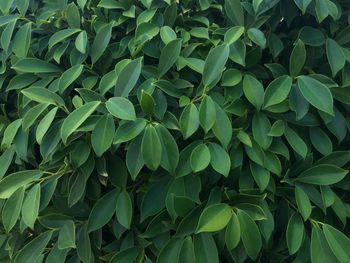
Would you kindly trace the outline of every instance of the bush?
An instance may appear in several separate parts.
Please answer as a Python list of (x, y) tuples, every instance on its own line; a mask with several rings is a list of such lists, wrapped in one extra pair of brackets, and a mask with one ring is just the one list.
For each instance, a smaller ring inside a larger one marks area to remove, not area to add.
[(349, 194), (350, 96), (350, 6), (348, 0), (182, 0), (143, 0), (139, 1), (123, 0), (9, 0), (0, 2), (1, 63), (0, 168), (0, 205), (1, 209), (0, 262), (30, 263), (83, 262), (207, 263), (230, 262), (350, 262), (349, 218), (350, 214)]

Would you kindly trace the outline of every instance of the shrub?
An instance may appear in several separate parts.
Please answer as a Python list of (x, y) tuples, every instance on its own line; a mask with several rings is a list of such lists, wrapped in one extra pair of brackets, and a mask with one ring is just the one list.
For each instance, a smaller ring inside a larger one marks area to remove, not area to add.
[(348, 0), (163, 0), (42, 0), (0, 0), (1, 111), (0, 204), (1, 209), (0, 262), (31, 263), (48, 262), (176, 263), (261, 262), (350, 262), (349, 198), (350, 180), (348, 173), (350, 157), (349, 145), (350, 75), (350, 6)]

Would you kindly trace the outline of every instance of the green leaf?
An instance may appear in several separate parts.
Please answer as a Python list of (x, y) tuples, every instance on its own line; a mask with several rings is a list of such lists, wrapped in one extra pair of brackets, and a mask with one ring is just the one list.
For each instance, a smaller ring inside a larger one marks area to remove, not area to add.
[(125, 120), (136, 120), (136, 116), (134, 107), (132, 103), (127, 99), (122, 97), (111, 97), (106, 103), (106, 107), (109, 112), (114, 116), (120, 119)]
[(155, 109), (155, 102), (153, 98), (150, 94), (143, 90), (142, 89), (141, 95), (140, 104), (143, 111), (146, 115), (150, 115), (151, 117), (154, 113)]
[(123, 263), (134, 262), (138, 256), (140, 252), (140, 248), (136, 247), (131, 247), (118, 252), (112, 257), (109, 262), (112, 263)]
[(350, 244), (350, 239), (344, 234), (335, 228), (330, 225), (324, 223), (323, 228), (323, 232), (329, 246), (336, 257), (340, 262), (347, 262), (350, 257), (350, 252), (348, 248), (349, 248)]
[(311, 241), (311, 246), (310, 244), (311, 250), (311, 259), (313, 263), (334, 262), (338, 262), (337, 258), (335, 257), (328, 244), (325, 237), (324, 233), (317, 226), (313, 226), (312, 228)]
[(142, 57), (141, 56), (140, 58), (133, 60), (129, 63), (120, 71), (115, 88), (114, 92), (114, 96), (127, 97), (137, 82), (141, 73), (142, 63)]
[(9, 124), (6, 128), (3, 134), (3, 137), (1, 145), (2, 148), (9, 148), (13, 141), (22, 123), (22, 119), (17, 119)]
[(40, 202), (41, 194), (41, 188), (40, 184), (36, 184), (29, 190), (24, 200), (22, 208), (22, 219), (25, 224), (32, 229), (34, 229), (34, 225), (37, 218), (38, 218)]
[(42, 119), (39, 123), (36, 130), (36, 140), (38, 143), (40, 145), (44, 136), (50, 127), (56, 115), (58, 109), (59, 108), (55, 107), (49, 111)]
[(250, 40), (256, 44), (261, 48), (264, 49), (266, 45), (266, 40), (265, 36), (263, 32), (256, 28), (250, 28), (247, 32), (247, 34)]
[(7, 233), (8, 232), (15, 226), (15, 225), (20, 215), (22, 205), (24, 196), (24, 187), (21, 187), (12, 194), (6, 202), (4, 206), (3, 205), (2, 216), (2, 224)]
[(219, 145), (215, 143), (210, 143), (209, 146), (210, 154), (211, 158), (210, 159), (210, 163), (214, 170), (223, 175), (226, 177), (228, 177), (231, 167), (231, 160), (227, 152)]
[(301, 247), (304, 236), (304, 224), (302, 218), (296, 213), (294, 213), (290, 218), (288, 222), (288, 224), (286, 232), (286, 238), (288, 250), (290, 255), (292, 255), (299, 251), (300, 247)]
[(185, 139), (189, 138), (192, 134), (196, 132), (199, 126), (199, 113), (195, 104), (191, 103), (184, 108), (184, 109), (180, 117), (179, 123), (183, 136), (184, 140)]
[(312, 209), (310, 201), (307, 195), (302, 188), (297, 185), (295, 187), (295, 197), (298, 209), (304, 220), (305, 221), (309, 218), (312, 211)]
[(234, 25), (238, 25), (243, 26), (244, 24), (244, 12), (240, 0), (225, 0), (225, 8), (226, 14), (231, 21)]
[(321, 154), (326, 155), (330, 154), (332, 152), (333, 148), (332, 142), (326, 133), (321, 129), (317, 127), (313, 127), (309, 129), (309, 133), (312, 144), (315, 148), (315, 149), (321, 153)]
[(232, 215), (230, 221), (227, 226), (226, 228), (225, 235), (225, 241), (226, 245), (229, 250), (232, 250), (237, 247), (240, 241), (241, 237), (241, 233), (239, 221), (237, 216), (232, 210)]
[(288, 97), (292, 84), (292, 78), (288, 76), (284, 75), (277, 78), (270, 83), (267, 88), (265, 92), (264, 99), (264, 108), (265, 108), (278, 104), (282, 102)]
[(25, 72), (32, 73), (52, 73), (61, 72), (62, 70), (58, 67), (52, 64), (42, 60), (35, 58), (25, 58), (18, 60), (12, 67), (14, 70), (19, 71), (25, 73)]
[(245, 96), (252, 105), (258, 110), (260, 110), (263, 104), (264, 100), (264, 90), (262, 84), (254, 77), (250, 75), (245, 75), (243, 81), (243, 91)]
[(93, 207), (89, 216), (88, 221), (87, 231), (90, 233), (91, 232), (99, 229), (108, 223), (108, 222), (112, 217), (115, 212), (115, 207), (118, 195), (118, 190), (116, 189), (105, 194), (104, 196), (97, 200), (97, 201)]
[(113, 118), (110, 114), (105, 114), (107, 115), (102, 116), (98, 122), (96, 124), (92, 132), (91, 140), (91, 144), (97, 156), (100, 157), (105, 152), (109, 149), (112, 143), (115, 131), (115, 126)]
[(187, 236), (189, 237), (186, 237), (183, 243), (180, 253), (179, 262), (195, 263), (195, 259), (194, 248), (193, 242), (191, 236)]
[(247, 213), (241, 210), (238, 210), (237, 215), (240, 226), (241, 232), (241, 237), (245, 250), (247, 254), (252, 260), (256, 259), (260, 250), (262, 246), (262, 242), (260, 233), (258, 228), (256, 224)]
[(71, 220), (67, 220), (60, 229), (58, 237), (58, 248), (62, 250), (65, 249), (70, 248), (74, 248), (76, 247), (75, 242), (75, 225), (73, 221)]
[(224, 36), (224, 42), (229, 45), (233, 43), (239, 39), (242, 35), (244, 32), (245, 28), (242, 26), (235, 26), (233, 27), (232, 27), (228, 30), (226, 32)]
[(199, 233), (201, 234), (194, 235), (194, 241), (193, 239), (196, 262), (199, 263), (219, 263), (218, 251), (214, 240), (211, 234), (207, 233)]
[(48, 106), (48, 104), (38, 104), (27, 111), (23, 117), (22, 123), (22, 127), (24, 131), (28, 130), (34, 123), (36, 120), (44, 111)]
[(80, 29), (76, 29), (68, 28), (69, 29), (65, 29), (58, 31), (55, 33), (50, 37), (48, 45), (49, 45), (49, 49), (50, 49), (57, 44), (64, 41), (65, 40), (71, 36), (81, 31)]
[(10, 197), (15, 191), (23, 186), (27, 186), (26, 185), (34, 182), (39, 179), (43, 176), (43, 172), (38, 170), (23, 170), (25, 171), (21, 171), (13, 173), (7, 176), (0, 181), (0, 199), (6, 199)]
[(324, 164), (320, 164), (310, 168), (302, 172), (295, 180), (304, 183), (319, 185), (328, 185), (336, 183), (342, 180), (348, 173), (348, 171), (333, 165)]
[(332, 72), (332, 76), (335, 77), (338, 72), (344, 67), (346, 61), (345, 60), (345, 56), (343, 52), (342, 48), (337, 42), (332, 39), (328, 38), (326, 41), (326, 48), (327, 58)]
[(221, 73), (223, 70), (228, 58), (229, 54), (229, 49), (228, 45), (224, 44), (216, 47), (210, 50), (206, 59), (203, 71), (202, 78), (203, 84), (208, 87), (213, 82), (214, 82)]
[(60, 93), (62, 94), (81, 74), (83, 70), (84, 66), (82, 65), (76, 65), (72, 67), (64, 72), (61, 76), (59, 80), (59, 85), (58, 83)]
[(241, 71), (240, 71), (236, 69), (228, 69), (223, 73), (221, 85), (224, 86), (234, 86), (240, 83), (242, 79), (243, 75), (242, 75)]
[(295, 3), (302, 12), (302, 14), (306, 14), (305, 13), (309, 5), (312, 1), (313, 0), (294, 0)]
[(162, 26), (160, 30), (160, 36), (165, 45), (169, 44), (169, 43), (177, 38), (176, 34), (172, 28), (168, 26)]
[(252, 128), (253, 136), (256, 142), (265, 150), (269, 148), (272, 142), (272, 137), (268, 136), (267, 135), (271, 128), (271, 125), (269, 120), (264, 113), (256, 113), (253, 118), (252, 121)]
[(331, 115), (334, 115), (333, 106), (333, 100), (332, 95), (328, 88), (323, 84), (317, 80), (308, 76), (300, 76), (297, 81), (298, 87), (304, 98), (311, 104), (318, 109), (322, 111)]
[(52, 231), (46, 231), (35, 238), (25, 245), (16, 255), (13, 261), (13, 263), (19, 263), (36, 262), (39, 257), (40, 259), (40, 257), (50, 240), (52, 235)]
[(177, 263), (179, 259), (181, 249), (184, 241), (180, 238), (174, 238), (172, 239), (165, 245), (160, 252), (158, 257), (156, 263)]
[(76, 38), (75, 42), (75, 46), (78, 51), (83, 54), (85, 54), (86, 53), (87, 45), (88, 42), (87, 35), (86, 31), (81, 31)]
[(116, 216), (120, 224), (127, 229), (130, 229), (130, 225), (131, 225), (133, 211), (132, 202), (128, 192), (124, 190), (123, 192), (122, 190), (118, 196), (116, 204)]
[(161, 162), (162, 150), (160, 139), (157, 133), (156, 128), (152, 125), (147, 125), (144, 131), (144, 133), (142, 141), (141, 150), (143, 159), (147, 167), (151, 170), (156, 170), (159, 166)]
[(199, 219), (198, 225), (197, 226), (196, 233), (207, 232), (213, 232), (218, 231), (224, 228), (229, 222), (231, 218), (232, 214), (232, 209), (227, 204), (221, 203), (222, 204), (217, 204), (211, 205), (204, 209)]
[(285, 136), (288, 142), (295, 152), (299, 154), (301, 157), (305, 159), (307, 154), (308, 150), (307, 146), (301, 137), (292, 129), (288, 127), (286, 127), (284, 133)]
[(203, 170), (209, 165), (211, 157), (209, 149), (205, 144), (199, 144), (192, 152), (190, 158), (190, 162), (193, 172), (198, 172)]
[(302, 70), (304, 66), (306, 59), (306, 51), (305, 46), (302, 40), (301, 41), (300, 39), (296, 42), (291, 54), (289, 64), (289, 71), (291, 76), (294, 77), (298, 76), (299, 74)]
[(3, 178), (12, 162), (15, 152), (15, 151), (14, 147), (9, 147), (1, 154), (0, 159), (0, 180)]
[(116, 144), (126, 142), (133, 139), (143, 131), (147, 123), (145, 119), (141, 118), (138, 118), (134, 121), (132, 121), (126, 122), (120, 125), (116, 131), (113, 141), (113, 144)]
[(214, 126), (216, 119), (216, 111), (215, 104), (211, 97), (209, 96), (205, 96), (201, 102), (199, 109), (199, 123), (206, 133)]
[(19, 58), (24, 58), (26, 57), (30, 47), (31, 37), (31, 23), (26, 23), (26, 24), (20, 27), (13, 40), (13, 42), (12, 49), (15, 55)]
[(25, 96), (31, 100), (41, 103), (46, 103), (50, 104), (63, 106), (65, 103), (63, 99), (58, 95), (50, 90), (38, 87), (31, 87), (21, 91)]
[(112, 23), (107, 23), (109, 24), (102, 25), (98, 30), (92, 44), (90, 54), (93, 65), (100, 58), (106, 49), (109, 43), (111, 37), (112, 29)]
[(100, 102), (98, 101), (93, 101), (85, 104), (79, 108), (70, 113), (66, 119), (64, 119), (61, 129), (61, 137), (64, 143), (67, 143), (68, 137), (78, 129), (84, 122), (96, 109), (100, 104)]
[(170, 42), (162, 49), (159, 60), (158, 69), (158, 78), (161, 78), (174, 64), (177, 60), (180, 54), (182, 41), (181, 39), (175, 39)]
[(171, 173), (175, 173), (175, 171), (179, 161), (179, 150), (175, 140), (169, 131), (162, 125), (157, 125), (156, 128), (157, 133), (160, 140), (162, 149), (161, 150), (162, 154), (161, 155), (161, 160), (160, 165), (166, 170)]
[(220, 142), (224, 148), (227, 148), (231, 140), (232, 136), (232, 127), (231, 122), (226, 113), (220, 106), (216, 104), (216, 121), (212, 129), (215, 136)]

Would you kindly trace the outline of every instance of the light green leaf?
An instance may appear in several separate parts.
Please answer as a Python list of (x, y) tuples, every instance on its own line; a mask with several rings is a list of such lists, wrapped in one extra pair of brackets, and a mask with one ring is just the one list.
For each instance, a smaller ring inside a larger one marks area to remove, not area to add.
[(205, 133), (206, 133), (214, 126), (216, 119), (216, 109), (215, 104), (211, 97), (209, 96), (205, 96), (201, 102), (199, 109), (199, 121), (202, 128), (204, 129)]
[(14, 70), (22, 72), (35, 73), (52, 73), (61, 72), (62, 70), (58, 67), (52, 64), (42, 60), (35, 58), (25, 58), (18, 60), (12, 67)]
[(66, 143), (68, 139), (68, 137), (78, 129), (84, 122), (96, 109), (100, 104), (100, 102), (98, 101), (93, 101), (85, 104), (79, 108), (70, 113), (66, 119), (64, 119), (61, 129), (61, 137), (64, 143)]
[(231, 250), (235, 248), (236, 248), (240, 241), (241, 237), (241, 233), (240, 226), (237, 215), (232, 211), (232, 214), (231, 219), (226, 228), (225, 235), (225, 242), (228, 249)]
[(232, 214), (232, 210), (229, 205), (222, 203), (218, 204), (211, 205), (204, 209), (199, 219), (198, 225), (197, 226), (196, 233), (207, 232), (213, 232), (218, 231), (224, 228), (229, 222), (231, 218)]
[(282, 102), (288, 97), (292, 84), (292, 78), (288, 76), (284, 75), (277, 78), (270, 83), (267, 88), (265, 92), (264, 99), (264, 108), (281, 103)]
[(120, 119), (125, 120), (130, 120), (132, 121), (136, 119), (136, 117), (135, 110), (133, 105), (127, 98), (119, 97), (111, 97), (106, 103), (106, 107), (109, 112), (114, 116)]
[(63, 99), (58, 95), (50, 90), (39, 87), (31, 87), (21, 91), (25, 96), (31, 100), (41, 103), (45, 103), (50, 104), (63, 106), (65, 103)]
[(75, 46), (78, 51), (83, 54), (87, 53), (86, 52), (88, 42), (87, 38), (87, 34), (86, 31), (83, 31), (79, 33), (75, 41)]
[(227, 30), (224, 36), (224, 42), (229, 45), (233, 43), (239, 39), (242, 35), (244, 32), (245, 28), (242, 26), (233, 26), (235, 27), (231, 27), (228, 31)]
[(15, 152), (15, 148), (13, 147), (9, 147), (1, 154), (0, 159), (0, 180), (1, 180), (7, 171), (12, 162)]
[(329, 64), (331, 68), (333, 78), (344, 66), (346, 61), (345, 59), (345, 55), (343, 51), (341, 46), (335, 41), (332, 39), (328, 38), (326, 41), (326, 52)]
[(1, 145), (2, 148), (5, 149), (10, 147), (18, 131), (18, 130), (22, 124), (22, 119), (17, 119), (9, 124), (6, 128), (3, 134), (3, 137)]
[(18, 58), (25, 58), (27, 55), (28, 51), (30, 47), (31, 39), (31, 23), (26, 23), (26, 24), (20, 27), (13, 40), (12, 50)]
[(348, 170), (345, 170), (336, 166), (327, 164), (321, 164), (310, 168), (302, 172), (295, 180), (304, 183), (319, 185), (328, 185), (336, 183), (340, 181), (348, 174)]
[(204, 144), (199, 144), (192, 152), (190, 158), (190, 162), (193, 172), (198, 172), (203, 170), (209, 165), (211, 157), (210, 154), (209, 148)]
[(160, 55), (158, 67), (158, 78), (161, 78), (174, 64), (177, 60), (180, 54), (182, 40), (180, 39), (176, 39), (166, 44), (166, 45), (162, 50)]
[(284, 133), (285, 136), (288, 142), (295, 152), (299, 154), (301, 157), (305, 159), (307, 154), (308, 150), (307, 146), (301, 137), (292, 129), (288, 127), (286, 127)]
[(100, 27), (97, 32), (91, 47), (91, 48), (90, 54), (93, 65), (100, 58), (106, 49), (109, 43), (111, 37), (112, 29), (112, 23), (108, 23)]
[(36, 140), (38, 143), (40, 145), (43, 138), (46, 133), (50, 127), (56, 115), (58, 109), (59, 108), (55, 107), (49, 111), (43, 118), (39, 123), (36, 130)]
[(22, 219), (25, 224), (32, 229), (34, 229), (34, 225), (39, 213), (40, 200), (41, 196), (41, 188), (40, 184), (35, 184), (28, 192), (24, 200), (22, 208)]
[(229, 54), (229, 49), (228, 45), (224, 44), (216, 47), (215, 47), (209, 51), (207, 58), (206, 58), (202, 76), (202, 80), (204, 85), (208, 87), (213, 82), (214, 82), (221, 73), (223, 70), (228, 58)]
[(250, 103), (254, 105), (257, 110), (260, 110), (262, 105), (263, 105), (264, 99), (264, 90), (262, 84), (254, 77), (250, 75), (245, 75), (243, 81), (243, 89), (245, 97), (247, 98)]
[(21, 187), (12, 194), (6, 202), (2, 210), (2, 224), (7, 233), (8, 232), (15, 226), (15, 225), (20, 215), (22, 205), (24, 196), (24, 187)]
[(141, 133), (144, 129), (147, 123), (145, 119), (141, 118), (138, 118), (134, 121), (129, 121), (122, 124), (117, 128), (113, 141), (113, 144), (117, 144), (125, 142), (131, 140)]
[(115, 126), (113, 118), (110, 114), (105, 114), (107, 115), (102, 116), (98, 122), (96, 124), (92, 132), (91, 139), (91, 144), (95, 152), (98, 157), (102, 156), (103, 153), (109, 149), (112, 143), (115, 131)]
[(69, 29), (65, 29), (58, 31), (51, 36), (49, 40), (49, 49), (50, 49), (57, 44), (64, 41), (65, 40), (71, 36), (81, 31), (80, 29), (76, 29), (68, 28)]
[(264, 49), (266, 45), (266, 40), (265, 36), (263, 32), (256, 28), (250, 28), (247, 32), (247, 34), (250, 40), (259, 46), (260, 46), (260, 48)]
[(219, 145), (215, 143), (211, 143), (210, 145), (209, 143), (210, 157), (211, 155), (210, 163), (214, 170), (223, 175), (226, 177), (228, 176), (231, 168), (231, 161), (229, 156), (227, 152)]
[(58, 248), (62, 250), (65, 249), (70, 248), (74, 248), (76, 247), (75, 242), (75, 225), (73, 221), (71, 220), (67, 220), (60, 229), (58, 237)]
[(184, 108), (184, 109), (180, 117), (179, 123), (183, 136), (184, 140), (185, 139), (189, 138), (192, 134), (196, 132), (199, 126), (199, 113), (195, 104), (191, 103)]
[(59, 85), (58, 83), (59, 88), (59, 92), (62, 94), (76, 79), (80, 76), (83, 70), (84, 66), (78, 64), (65, 71), (61, 76), (59, 80)]

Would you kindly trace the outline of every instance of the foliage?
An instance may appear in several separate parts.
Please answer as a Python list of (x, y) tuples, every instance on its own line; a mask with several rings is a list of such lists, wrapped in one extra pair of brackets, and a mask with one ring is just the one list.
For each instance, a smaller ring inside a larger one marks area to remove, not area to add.
[(348, 0), (151, 0), (7, 0), (0, 2), (0, 71), (0, 139), (1, 145), (0, 168), (0, 205), (1, 209), (0, 262), (31, 263), (84, 262), (207, 263), (230, 262), (349, 262), (350, 177), (348, 173), (350, 157), (350, 6)]

